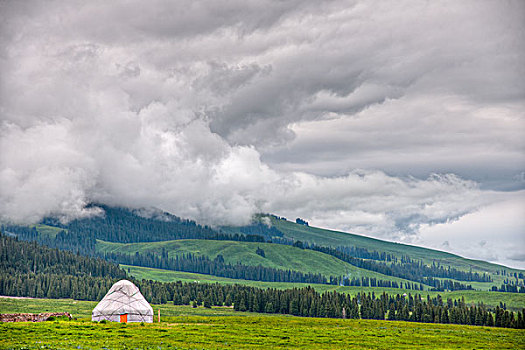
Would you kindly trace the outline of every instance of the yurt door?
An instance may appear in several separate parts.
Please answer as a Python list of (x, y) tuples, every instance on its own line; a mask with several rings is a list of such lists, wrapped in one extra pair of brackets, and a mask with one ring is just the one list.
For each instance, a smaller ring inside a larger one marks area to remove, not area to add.
[(120, 322), (123, 323), (127, 323), (127, 316), (129, 315), (125, 314), (121, 314), (123, 315), (120, 315)]

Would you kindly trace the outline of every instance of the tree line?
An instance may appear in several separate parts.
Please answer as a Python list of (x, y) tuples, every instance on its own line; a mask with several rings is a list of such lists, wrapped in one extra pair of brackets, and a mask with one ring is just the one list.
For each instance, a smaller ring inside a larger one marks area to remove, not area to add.
[(398, 258), (394, 255), (386, 252), (370, 251), (365, 248), (358, 247), (352, 246), (339, 246), (335, 248), (343, 253), (357, 258), (374, 260), (391, 262), (392, 261), (398, 263)]
[(521, 286), (508, 284), (500, 284), (502, 285), (498, 288), (497, 286), (492, 286), (491, 291), (503, 292), (516, 293), (525, 293), (525, 286)]
[(143, 280), (136, 282), (146, 299), (159, 303), (172, 302), (178, 305), (229, 306), (233, 305), (235, 310), (262, 313), (270, 313), (287, 314), (306, 317), (317, 317), (392, 320), (400, 320), (414, 322), (457, 324), (516, 328), (525, 328), (524, 315), (525, 311), (511, 312), (498, 306), (492, 310), (483, 304), (469, 305), (462, 299), (453, 300), (451, 299), (443, 300), (441, 296), (424, 298), (420, 295), (390, 295), (383, 293), (377, 296), (373, 293), (360, 293), (353, 297), (345, 293), (331, 292), (319, 293), (311, 287), (287, 289), (265, 289), (240, 285), (228, 285), (178, 282), (164, 283)]
[(69, 298), (79, 300), (100, 300), (114, 283), (121, 278), (85, 276), (82, 277), (71, 275), (44, 273), (37, 274), (31, 273), (6, 273), (0, 270), (0, 295), (23, 297), (44, 298), (58, 299), (61, 298)]
[(95, 251), (96, 238), (88, 235), (83, 235), (78, 232), (70, 232), (66, 229), (62, 228), (55, 236), (49, 235), (44, 235), (39, 233), (36, 227), (32, 227), (13, 225), (2, 225), (1, 231), (7, 234), (16, 235), (17, 238), (26, 241), (33, 241), (46, 246), (79, 253), (85, 255), (93, 255)]
[(372, 287), (395, 288), (403, 288), (409, 290), (424, 290), (424, 286), (418, 283), (400, 282), (393, 281), (387, 280), (382, 280), (374, 278), (367, 277), (355, 278), (357, 277), (350, 278), (346, 276), (341, 277), (336, 280), (334, 284), (345, 286), (355, 286)]
[[(354, 278), (350, 279), (346, 277), (331, 276), (327, 278), (321, 274), (303, 273), (299, 271), (278, 269), (260, 266), (245, 265), (240, 263), (233, 264), (225, 263), (223, 255), (219, 255), (214, 259), (189, 253), (170, 257), (164, 247), (160, 254), (151, 252), (130, 254), (115, 252), (100, 253), (100, 257), (106, 260), (121, 264), (157, 268), (170, 270), (205, 274), (228, 278), (272, 282), (308, 283), (353, 286), (393, 288), (401, 288), (417, 290), (424, 290), (423, 284), (405, 283), (368, 277)], [(264, 250), (258, 247), (256, 251), (259, 255), (264, 255)]]

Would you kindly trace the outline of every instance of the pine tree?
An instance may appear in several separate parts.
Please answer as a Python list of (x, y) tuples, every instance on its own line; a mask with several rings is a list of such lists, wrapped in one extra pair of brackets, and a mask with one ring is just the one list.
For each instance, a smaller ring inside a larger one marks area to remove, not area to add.
[(211, 308), (211, 303), (209, 298), (205, 298), (204, 301), (204, 307), (207, 308)]
[(391, 320), (396, 320), (396, 312), (394, 303), (391, 303), (390, 306), (388, 314), (388, 319)]

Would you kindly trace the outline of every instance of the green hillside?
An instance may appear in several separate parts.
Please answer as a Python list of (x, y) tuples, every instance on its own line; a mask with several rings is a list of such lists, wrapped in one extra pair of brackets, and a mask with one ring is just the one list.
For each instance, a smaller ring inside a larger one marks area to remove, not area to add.
[[(256, 215), (256, 220), (266, 217), (270, 219), (273, 226), (284, 234), (285, 238), (331, 247), (344, 246), (362, 248), (372, 251), (394, 255), (398, 257), (407, 256), (413, 259), (421, 260), (429, 264), (435, 262), (461, 270), (493, 274), (494, 284), (501, 284), (506, 277), (494, 275), (503, 271), (511, 273), (524, 271), (482, 261), (463, 258), (459, 256), (441, 251), (376, 239), (359, 235), (302, 225), (286, 220), (280, 220), (270, 215)], [(124, 232), (123, 236), (134, 235), (141, 237), (154, 227), (154, 231), (162, 232), (161, 236), (169, 237), (175, 235), (181, 230), (189, 227), (191, 230), (200, 226), (181, 226), (182, 219), (177, 218), (172, 225), (168, 222), (154, 219), (145, 219), (138, 216), (131, 210), (105, 207), (108, 222), (101, 226), (97, 219), (84, 220), (82, 229), (75, 228), (75, 235), (85, 236), (84, 228), (97, 232), (98, 228), (103, 231), (110, 230), (115, 237)], [(63, 229), (40, 224), (35, 226), (42, 237), (53, 237)], [(244, 264), (261, 263), (266, 266), (257, 255), (253, 254), (243, 254), (242, 258), (248, 260), (242, 260)], [(242, 227), (220, 227), (219, 231), (228, 234), (243, 234)], [(232, 259), (237, 257), (234, 246), (224, 253), (233, 253)], [(121, 240), (107, 239), (98, 236), (94, 238), (115, 242)], [(163, 240), (151, 236), (144, 240), (151, 241)], [(278, 263), (277, 256), (273, 256), (271, 260)], [(227, 254), (223, 254), (224, 258), (228, 258)], [(68, 232), (67, 226), (64, 231)], [(198, 238), (193, 236), (187, 238)]]
[(336, 247), (339, 246), (353, 246), (373, 251), (389, 253), (399, 257), (406, 255), (414, 259), (420, 259), (427, 263), (437, 262), (462, 270), (468, 270), (472, 268), (472, 271), (493, 273), (504, 270), (508, 272), (523, 272), (523, 270), (515, 269), (483, 261), (468, 259), (449, 253), (410, 245), (391, 242), (381, 240), (349, 233), (323, 229), (298, 224), (284, 220), (280, 220), (270, 216), (273, 225), (284, 234), (284, 236), (293, 239), (320, 245)]
[[(160, 253), (165, 248), (171, 257), (188, 253), (207, 256), (213, 259), (218, 255), (222, 255), (227, 263), (234, 264), (238, 262), (247, 265), (268, 267), (289, 270), (296, 270), (306, 273), (320, 273), (328, 277), (348, 275), (358, 278), (365, 277), (402, 282), (408, 282), (407, 280), (389, 276), (356, 267), (324, 253), (297, 248), (292, 246), (264, 243), (229, 241), (199, 240), (182, 240), (155, 242), (133, 243), (125, 244), (108, 242), (97, 240), (96, 248), (98, 252), (116, 252), (133, 254), (137, 252), (141, 253), (152, 252)], [(257, 255), (255, 250), (259, 247), (265, 251), (265, 257)]]
[[(304, 273), (319, 273), (325, 276), (373, 277), (384, 280), (400, 281), (403, 279), (388, 277), (382, 274), (353, 266), (329, 255), (311, 250), (304, 250), (286, 245), (244, 242), (236, 241), (246, 233), (263, 235), (266, 239), (282, 235), (281, 239), (286, 243), (301, 241), (325, 247), (329, 246), (334, 247), (340, 246), (362, 248), (370, 252), (385, 253), (399, 258), (406, 256), (426, 264), (439, 263), (443, 266), (459, 270), (490, 274), (493, 282), (479, 282), (457, 281), (463, 284), (468, 284), (477, 289), (486, 290), (494, 286), (500, 287), (504, 282), (523, 284), (523, 279), (516, 280), (508, 274), (523, 271), (481, 261), (467, 259), (450, 253), (404, 244), (400, 244), (349, 233), (322, 229), (299, 224), (268, 215), (256, 215), (254, 225), (242, 227), (220, 227), (214, 229), (164, 213), (161, 220), (157, 217), (143, 218), (131, 209), (104, 207), (107, 214), (103, 217), (91, 218), (71, 222), (64, 228), (69, 236), (57, 235), (63, 228), (42, 225), (35, 226), (39, 233), (39, 242), (54, 247), (76, 251), (89, 255), (99, 251), (125, 252), (129, 253), (150, 251), (159, 252), (164, 248), (172, 254), (192, 253), (207, 256), (212, 259), (221, 254), (227, 262), (233, 264), (240, 262), (245, 265), (294, 270)], [(24, 236), (24, 231), (16, 233), (23, 239), (34, 239), (31, 231)], [(255, 252), (259, 245), (266, 253), (265, 259)], [(266, 224), (271, 222), (273, 229), (256, 222), (260, 220)], [(228, 236), (234, 234), (237, 238)]]

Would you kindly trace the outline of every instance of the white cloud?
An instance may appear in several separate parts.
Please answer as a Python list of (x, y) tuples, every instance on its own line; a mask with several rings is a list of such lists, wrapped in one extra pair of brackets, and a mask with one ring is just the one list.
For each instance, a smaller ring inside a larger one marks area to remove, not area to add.
[(421, 229), (420, 234), (416, 242), (421, 245), (440, 249), (472, 258), (502, 263), (508, 266), (525, 269), (525, 256), (522, 251), (525, 244), (524, 228), (525, 224), (525, 200), (525, 191), (514, 192), (494, 194), (494, 203), (468, 214), (453, 222), (439, 224), (431, 226), (425, 224)]

